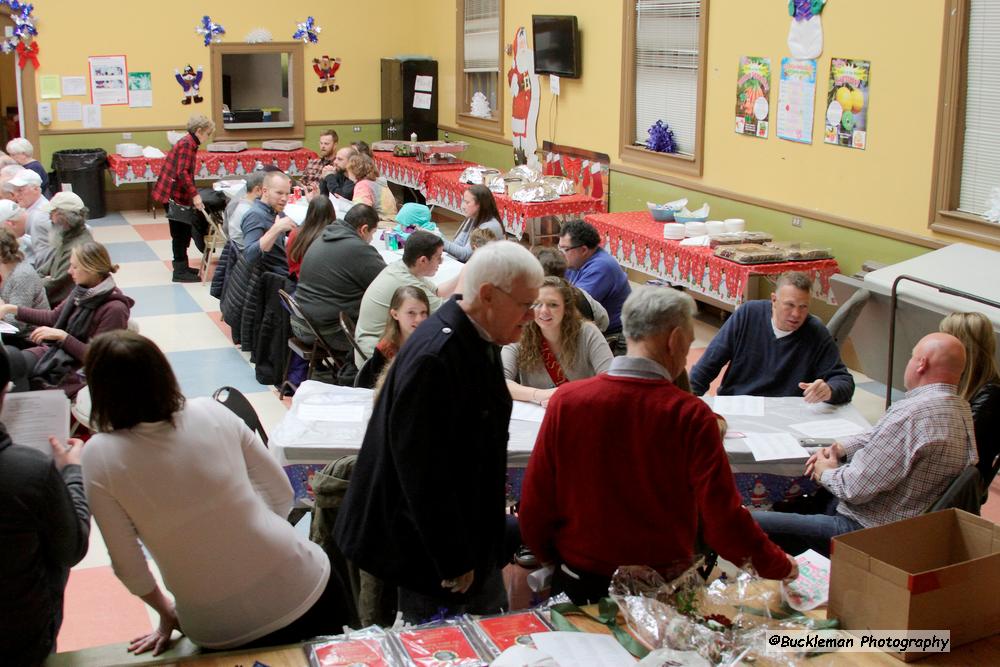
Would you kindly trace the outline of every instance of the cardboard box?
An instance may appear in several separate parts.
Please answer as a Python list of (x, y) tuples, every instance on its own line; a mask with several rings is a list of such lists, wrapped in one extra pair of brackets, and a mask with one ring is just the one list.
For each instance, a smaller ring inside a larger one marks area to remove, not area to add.
[[(950, 630), (953, 647), (1000, 632), (1000, 527), (987, 520), (960, 510), (950, 509), (839, 536), (833, 539), (828, 617), (839, 619), (844, 629), (915, 630)], [(932, 655), (926, 653), (893, 654), (905, 662)]]

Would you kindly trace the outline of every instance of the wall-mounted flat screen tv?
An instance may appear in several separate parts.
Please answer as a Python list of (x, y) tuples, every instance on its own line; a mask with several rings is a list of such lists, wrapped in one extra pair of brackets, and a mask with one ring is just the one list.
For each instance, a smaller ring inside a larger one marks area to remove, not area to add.
[(581, 45), (576, 16), (532, 15), (532, 28), (535, 68), (536, 74), (552, 74), (568, 78), (579, 78), (581, 74)]

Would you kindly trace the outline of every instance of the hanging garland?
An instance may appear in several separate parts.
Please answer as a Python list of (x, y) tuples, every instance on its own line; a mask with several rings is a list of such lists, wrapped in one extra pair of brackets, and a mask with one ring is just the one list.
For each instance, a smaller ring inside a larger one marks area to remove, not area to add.
[(34, 24), (34, 19), (31, 15), (34, 8), (32, 4), (22, 3), (17, 0), (0, 0), (0, 7), (8, 7), (11, 11), (11, 17), (14, 23), (12, 36), (0, 42), (0, 50), (4, 53), (11, 53), (17, 48), (21, 54), (21, 61), (31, 59), (37, 68), (37, 43), (32, 47), (28, 46), (26, 50), (29, 55), (25, 55), (19, 47), (25, 43), (30, 44), (37, 35), (37, 30)]
[(221, 43), (221, 35), (226, 32), (222, 25), (212, 22), (209, 16), (205, 15), (202, 19), (201, 24), (195, 29), (198, 34), (203, 35), (204, 41), (204, 46), (208, 47), (211, 42)]
[(304, 42), (317, 43), (319, 34), (322, 30), (321, 26), (315, 25), (313, 16), (308, 16), (305, 22), (297, 23), (297, 29), (293, 36), (294, 41), (300, 39)]

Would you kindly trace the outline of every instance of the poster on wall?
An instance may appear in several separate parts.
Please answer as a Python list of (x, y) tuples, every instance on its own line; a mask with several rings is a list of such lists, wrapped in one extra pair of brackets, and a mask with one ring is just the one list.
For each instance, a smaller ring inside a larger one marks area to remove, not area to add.
[(735, 129), (736, 133), (764, 138), (768, 137), (770, 106), (769, 100), (771, 75), (770, 58), (742, 56), (739, 63), (737, 87), (736, 120)]
[(88, 58), (89, 66), (91, 94), (91, 103), (99, 106), (108, 105), (128, 105), (128, 97), (126, 55), (117, 56), (93, 56)]
[(153, 107), (152, 96), (152, 81), (150, 72), (128, 72), (129, 106), (134, 108), (149, 107)]
[(533, 49), (529, 48), (524, 26), (517, 29), (511, 48), (512, 60), (512, 67), (507, 73), (507, 81), (512, 98), (511, 111), (511, 126), (515, 165), (526, 164), (533, 167), (541, 167), (537, 155), (537, 123), (540, 94), (539, 78), (535, 71), (534, 56)]
[(870, 69), (870, 61), (836, 58), (831, 59), (825, 123), (825, 143), (865, 150), (867, 142), (867, 119), (869, 103)]
[(779, 138), (802, 143), (812, 143), (812, 131), (815, 100), (817, 65), (817, 60), (802, 60), (784, 57), (781, 62), (779, 89), (777, 102), (778, 108), (776, 116), (777, 126), (777, 134)]

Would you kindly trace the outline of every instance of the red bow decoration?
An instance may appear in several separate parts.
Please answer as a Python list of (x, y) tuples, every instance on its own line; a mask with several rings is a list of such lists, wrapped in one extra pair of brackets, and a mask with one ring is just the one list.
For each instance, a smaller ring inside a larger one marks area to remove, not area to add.
[(32, 41), (30, 45), (26, 47), (23, 42), (19, 42), (16, 48), (18, 56), (18, 65), (22, 70), (30, 59), (35, 69), (39, 69), (39, 62), (37, 56), (39, 49), (37, 42)]

